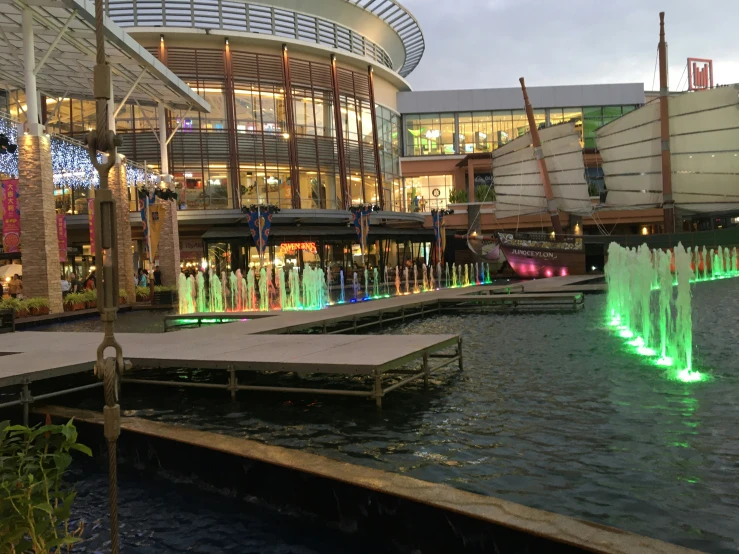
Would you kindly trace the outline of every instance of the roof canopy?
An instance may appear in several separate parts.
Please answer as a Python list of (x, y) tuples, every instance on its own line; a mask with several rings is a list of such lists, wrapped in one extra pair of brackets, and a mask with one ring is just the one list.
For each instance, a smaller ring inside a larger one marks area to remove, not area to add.
[[(36, 77), (38, 92), (52, 98), (66, 97), (93, 98), (93, 70), (95, 63), (95, 23), (94, 4), (87, 0), (0, 0), (0, 81), (11, 88), (25, 89), (23, 55), (22, 10), (27, 6), (34, 14), (34, 44), (36, 52)], [(120, 103), (133, 87), (129, 99), (145, 104), (163, 103), (170, 108), (210, 111), (210, 105), (191, 89), (118, 26), (106, 17), (104, 30), (107, 59), (112, 68), (115, 102)]]

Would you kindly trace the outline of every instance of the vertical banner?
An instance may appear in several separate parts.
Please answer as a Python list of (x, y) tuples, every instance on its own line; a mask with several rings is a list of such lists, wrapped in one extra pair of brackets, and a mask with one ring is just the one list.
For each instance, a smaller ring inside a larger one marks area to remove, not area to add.
[(19, 252), (20, 248), (20, 236), (21, 232), (20, 223), (20, 215), (18, 187), (18, 179), (9, 179), (2, 182), (3, 231), (2, 242), (4, 252), (8, 253)]
[(165, 202), (157, 202), (149, 207), (149, 244), (151, 255), (150, 259), (153, 264), (157, 260), (161, 230), (164, 219), (167, 214), (167, 206)]
[(144, 198), (139, 197), (138, 201), (139, 205), (139, 211), (141, 215), (143, 230), (144, 254), (144, 259), (153, 261), (151, 255), (151, 251), (148, 218), (149, 204), (149, 200), (148, 196), (144, 196)]
[(272, 215), (268, 207), (251, 207), (248, 213), (248, 222), (250, 231), (261, 260), (266, 249), (271, 229)]
[(369, 232), (370, 224), (370, 215), (373, 210), (371, 206), (360, 206), (356, 207), (352, 207), (351, 211), (353, 215), (353, 222), (362, 254), (364, 256), (366, 252), (367, 237)]
[(59, 253), (59, 260), (62, 264), (67, 262), (67, 227), (65, 214), (58, 213), (56, 214), (57, 220), (57, 229)]
[(95, 203), (94, 198), (88, 198), (88, 224), (90, 240), (91, 255), (94, 256), (96, 251), (95, 234)]

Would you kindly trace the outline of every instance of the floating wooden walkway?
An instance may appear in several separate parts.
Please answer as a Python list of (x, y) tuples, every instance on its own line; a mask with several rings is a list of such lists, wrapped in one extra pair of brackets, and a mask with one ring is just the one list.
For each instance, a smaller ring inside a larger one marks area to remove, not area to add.
[[(353, 302), (315, 311), (256, 312), (201, 314), (168, 317), (165, 325), (171, 327), (183, 320), (189, 325), (200, 325), (208, 321), (237, 321), (227, 325), (210, 325), (163, 334), (118, 333), (116, 337), (134, 368), (201, 368), (225, 372), (228, 382), (205, 383), (182, 381), (137, 380), (134, 372), (126, 374), (125, 380), (151, 385), (194, 386), (225, 389), (233, 395), (242, 390), (304, 392), (373, 397), (379, 406), (385, 394), (418, 379), (427, 381), (431, 374), (456, 362), (461, 370), (463, 366), (462, 340), (458, 335), (345, 335), (372, 326), (381, 326), (450, 309), (541, 310), (576, 310), (583, 307), (583, 295), (577, 292), (547, 293), (527, 292), (533, 283), (523, 283), (525, 293), (513, 293), (510, 285), (465, 287), (367, 301)], [(0, 404), (0, 408), (15, 404), (29, 405), (32, 401), (29, 385), (39, 380), (87, 372), (93, 369), (96, 350), (102, 339), (102, 333), (28, 332), (0, 335), (0, 388), (16, 385), (22, 385), (20, 400)], [(238, 383), (238, 372), (279, 372), (365, 376), (373, 381), (371, 390), (317, 389), (294, 387), (267, 387)], [(562, 277), (545, 280), (548, 286), (565, 285), (587, 279)], [(283, 334), (313, 333), (284, 339)], [(77, 389), (44, 395), (50, 397)]]

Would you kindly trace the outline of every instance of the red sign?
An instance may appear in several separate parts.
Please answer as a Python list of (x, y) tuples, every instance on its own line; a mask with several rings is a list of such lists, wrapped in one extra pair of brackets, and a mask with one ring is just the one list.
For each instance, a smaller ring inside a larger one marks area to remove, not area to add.
[(292, 255), (299, 251), (306, 251), (315, 254), (317, 253), (317, 247), (315, 242), (288, 242), (280, 244), (280, 250), (282, 254), (288, 255)]
[(67, 231), (66, 218), (65, 214), (58, 213), (56, 214), (57, 220), (57, 233), (58, 237), (59, 259), (61, 263), (67, 263)]
[(688, 90), (702, 90), (704, 89), (713, 88), (713, 75), (712, 60), (695, 58), (688, 58), (687, 62), (688, 74)]
[(8, 253), (19, 252), (20, 248), (20, 236), (21, 232), (20, 221), (20, 213), (18, 187), (18, 179), (2, 180), (3, 232), (2, 241), (4, 252)]
[(94, 202), (94, 198), (88, 198), (88, 222), (90, 241), (91, 255), (94, 256), (96, 247), (95, 240), (95, 229), (94, 231), (95, 223)]

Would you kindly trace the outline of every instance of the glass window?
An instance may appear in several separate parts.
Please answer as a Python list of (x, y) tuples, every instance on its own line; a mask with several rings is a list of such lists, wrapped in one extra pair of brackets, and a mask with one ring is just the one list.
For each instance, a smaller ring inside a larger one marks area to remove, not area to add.
[(596, 148), (595, 139), (595, 131), (603, 125), (602, 107), (583, 107), (583, 124), (584, 148), (592, 149)]
[(406, 199), (406, 210), (412, 212), (429, 212), (433, 209), (443, 209), (447, 207), (449, 195), (449, 191), (453, 188), (453, 175), (435, 175), (433, 176), (427, 176), (407, 177), (404, 179), (405, 183)]
[(583, 137), (583, 120), (582, 111), (578, 108), (564, 108), (562, 111), (563, 113), (562, 117), (564, 122), (570, 122), (574, 123), (576, 129), (579, 133), (580, 137), (580, 143), (582, 148), (584, 146)]
[(497, 147), (504, 145), (514, 139), (512, 115), (510, 111), (493, 112), (493, 123), (494, 139)]

